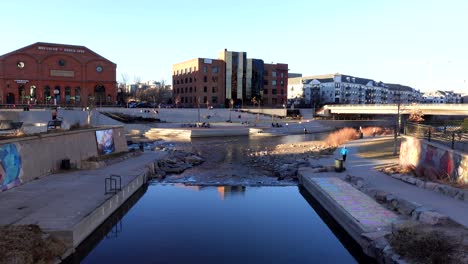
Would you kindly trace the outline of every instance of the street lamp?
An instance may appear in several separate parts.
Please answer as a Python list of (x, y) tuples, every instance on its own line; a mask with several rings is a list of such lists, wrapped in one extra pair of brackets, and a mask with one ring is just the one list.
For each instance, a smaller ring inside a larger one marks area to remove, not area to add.
[(231, 118), (231, 114), (234, 102), (233, 98), (232, 100), (231, 98), (229, 102), (230, 107), (229, 112), (229, 122), (232, 122)]
[(400, 129), (399, 123), (400, 117), (400, 110), (401, 98), (401, 94), (400, 87), (398, 87), (397, 92), (398, 90), (398, 95), (397, 112), (395, 125), (394, 134), (394, 146), (393, 155), (397, 155), (397, 139), (398, 133)]
[(197, 99), (198, 111), (198, 123), (200, 123), (200, 95)]

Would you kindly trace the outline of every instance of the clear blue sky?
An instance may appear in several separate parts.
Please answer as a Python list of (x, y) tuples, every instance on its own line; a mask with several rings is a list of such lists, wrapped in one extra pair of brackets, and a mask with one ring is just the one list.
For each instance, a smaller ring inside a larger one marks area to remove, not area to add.
[(117, 80), (121, 80), (121, 74), (127, 74), (130, 82), (137, 76), (144, 80), (165, 80), (171, 83), (171, 68), (173, 64), (195, 58), (217, 58), (217, 53), (225, 48), (232, 51), (246, 51), (249, 58), (260, 58), (268, 63), (272, 62), (289, 63), (290, 72), (312, 75), (338, 72), (385, 82), (405, 84), (421, 90), (443, 89), (468, 92), (468, 0), (435, 0), (364, 0), (344, 1), (289, 0), (285, 1), (243, 0), (87, 0), (75, 1), (53, 0), (16, 0), (0, 2), (0, 22), (1, 28), (0, 55), (37, 42), (46, 42), (81, 45), (89, 48), (117, 64)]

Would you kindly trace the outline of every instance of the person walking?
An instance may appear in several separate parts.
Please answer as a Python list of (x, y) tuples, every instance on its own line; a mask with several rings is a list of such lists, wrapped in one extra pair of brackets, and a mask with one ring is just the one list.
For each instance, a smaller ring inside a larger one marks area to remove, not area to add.
[(342, 150), (341, 148), (341, 153), (343, 162), (347, 161), (346, 160), (346, 156), (347, 158), (348, 151), (346, 147), (347, 146), (343, 146)]

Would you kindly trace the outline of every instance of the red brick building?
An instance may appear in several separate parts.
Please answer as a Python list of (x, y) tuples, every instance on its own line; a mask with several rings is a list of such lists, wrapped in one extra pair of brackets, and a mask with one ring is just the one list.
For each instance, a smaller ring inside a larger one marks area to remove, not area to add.
[(287, 104), (287, 96), (288, 74), (288, 64), (283, 64), (279, 63), (277, 64), (264, 64), (264, 76), (263, 99), (265, 105), (282, 106)]
[(39, 42), (0, 56), (0, 104), (54, 104), (54, 100), (58, 105), (80, 106), (114, 104), (117, 99), (116, 64), (83, 46), (79, 46)]
[(266, 106), (273, 107), (283, 107), (287, 102), (288, 68), (288, 64), (266, 64), (262, 59), (249, 59), (246, 52), (239, 52), (227, 51), (226, 49), (218, 53), (218, 59), (198, 58), (183, 62), (174, 64), (172, 68), (173, 74), (172, 79), (174, 100), (179, 106), (188, 107), (196, 107), (200, 98), (200, 104), (218, 107), (241, 107), (254, 104), (253, 102)]
[(172, 69), (173, 73), (173, 91), (174, 101), (178, 106), (189, 107), (206, 107), (211, 106), (216, 107), (220, 107), (224, 105), (226, 96), (225, 91), (225, 63), (221, 60), (197, 58), (191, 60), (173, 65)]

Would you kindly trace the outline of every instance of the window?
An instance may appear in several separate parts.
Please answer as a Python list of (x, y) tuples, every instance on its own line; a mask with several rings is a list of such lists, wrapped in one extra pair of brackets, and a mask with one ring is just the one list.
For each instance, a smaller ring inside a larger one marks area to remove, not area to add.
[(263, 83), (264, 85), (268, 85), (268, 80), (264, 80)]
[(219, 72), (219, 68), (217, 66), (213, 66), (212, 69), (212, 73), (218, 73)]
[(207, 82), (207, 76), (204, 76), (204, 82)]
[(272, 80), (272, 86), (276, 86), (276, 80)]
[(70, 103), (71, 97), (71, 88), (67, 86), (66, 88), (65, 86), (65, 99), (66, 103)]
[(216, 93), (217, 92), (217, 88), (218, 87), (214, 86), (212, 88), (212, 93)]
[(282, 78), (284, 77), (284, 73), (282, 71), (280, 74), (281, 79)]
[(277, 104), (277, 98), (272, 98), (272, 104)]
[(185, 93), (189, 92), (188, 91), (188, 88), (186, 86), (185, 88)]
[(203, 67), (203, 72), (206, 73), (207, 73), (208, 70), (206, 65), (204, 66)]
[(204, 91), (206, 94), (207, 90), (207, 86), (204, 86)]
[(266, 96), (268, 94), (268, 90), (266, 89), (264, 89), (263, 92)]
[(212, 102), (213, 104), (217, 104), (218, 102), (218, 97), (216, 96), (212, 96)]
[(80, 87), (76, 87), (75, 90), (75, 103), (79, 103), (81, 98), (81, 91)]
[(203, 103), (208, 103), (207, 96), (204, 96)]
[(284, 90), (280, 90), (281, 95), (284, 95)]
[(189, 87), (189, 92), (192, 93), (192, 87)]
[(277, 75), (275, 71), (272, 72), (272, 77), (277, 77)]
[(190, 76), (189, 81), (191, 84), (192, 82), (192, 78)]
[(36, 86), (32, 85), (31, 87), (30, 85), (30, 97), (31, 99), (36, 98)]
[(276, 89), (272, 89), (272, 94), (275, 95), (277, 94), (277, 90)]
[(283, 88), (284, 86), (284, 81), (282, 80), (281, 79), (280, 83)]

